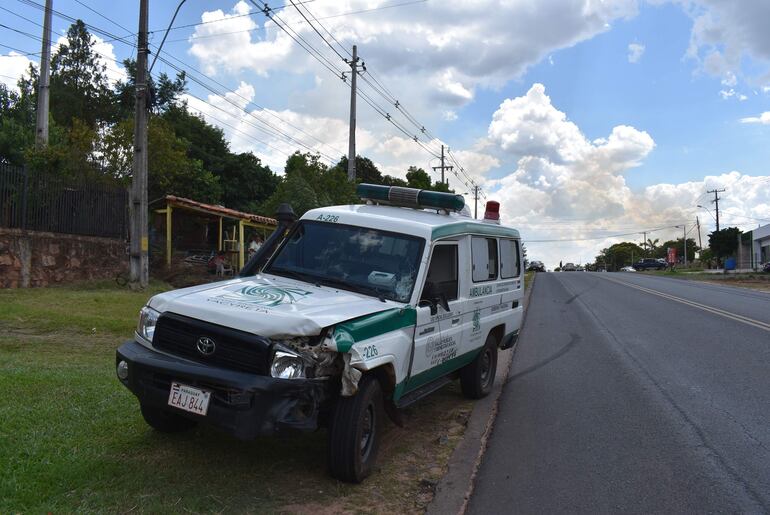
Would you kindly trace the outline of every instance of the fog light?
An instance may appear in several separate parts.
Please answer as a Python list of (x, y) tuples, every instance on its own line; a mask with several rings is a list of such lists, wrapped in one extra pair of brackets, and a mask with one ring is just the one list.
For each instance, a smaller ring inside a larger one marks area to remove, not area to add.
[(128, 366), (127, 362), (121, 360), (118, 364), (117, 367), (117, 376), (122, 380), (127, 380), (129, 375)]

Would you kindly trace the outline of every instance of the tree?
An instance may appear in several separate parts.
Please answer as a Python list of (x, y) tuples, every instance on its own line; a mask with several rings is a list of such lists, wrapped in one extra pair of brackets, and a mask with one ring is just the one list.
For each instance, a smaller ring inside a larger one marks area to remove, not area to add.
[(280, 181), (279, 177), (272, 172), (269, 167), (263, 165), (260, 159), (250, 152), (237, 154), (228, 153), (225, 157), (223, 167), (217, 175), (222, 188), (222, 201), (224, 205), (231, 208), (248, 212), (256, 212), (262, 203), (274, 193)]
[[(156, 115), (165, 112), (173, 106), (177, 106), (180, 102), (179, 98), (186, 90), (186, 73), (183, 71), (178, 73), (173, 80), (165, 73), (160, 73), (157, 83), (153, 77), (148, 76), (148, 85), (150, 93), (149, 107)], [(120, 119), (128, 118), (133, 116), (135, 103), (135, 91), (136, 61), (132, 59), (126, 59), (122, 62), (128, 77), (127, 82), (119, 81), (115, 84), (116, 108)]]
[(35, 137), (34, 133), (36, 96), (32, 84), (32, 74), (36, 73), (34, 67), (30, 66), (29, 73), (31, 74), (29, 79), (22, 77), (17, 83), (19, 92), (7, 88), (4, 84), (0, 84), (0, 162), (20, 166), (24, 164), (24, 153), (27, 148), (34, 145)]
[[(678, 258), (683, 258), (684, 254), (684, 248), (682, 242), (682, 237), (674, 240), (669, 240), (665, 242), (657, 249), (658, 251), (653, 257), (664, 258), (667, 256), (667, 248), (676, 248)], [(688, 262), (694, 260), (696, 254), (700, 249), (693, 238), (687, 238), (687, 252)]]
[(50, 84), (50, 111), (53, 118), (57, 123), (65, 127), (70, 127), (74, 118), (80, 119), (87, 125), (93, 127), (100, 123), (115, 120), (114, 97), (109, 85), (106, 74), (106, 66), (98, 61), (98, 55), (94, 49), (95, 43), (82, 20), (78, 20), (68, 28), (66, 43), (61, 44), (52, 58)]
[[(382, 174), (373, 162), (368, 158), (357, 155), (356, 158), (356, 180), (361, 183), (382, 184), (383, 178)], [(348, 160), (347, 156), (343, 156), (338, 163), (333, 167), (345, 171), (346, 177), (347, 177)]]
[(422, 189), (431, 189), (432, 184), (429, 176), (426, 171), (421, 168), (418, 168), (414, 166), (410, 166), (407, 172), (406, 176), (408, 187)]
[(632, 242), (622, 242), (603, 249), (596, 259), (596, 263), (605, 263), (608, 270), (616, 271), (625, 266), (631, 265), (634, 261), (643, 256), (643, 248), (637, 244)]
[(737, 227), (733, 227), (727, 228), (715, 231), (709, 234), (709, 247), (715, 257), (720, 261), (724, 258), (731, 256), (738, 249), (738, 239), (741, 232)]
[[(188, 156), (187, 142), (176, 137), (171, 125), (160, 117), (152, 116), (149, 121), (148, 138), (151, 142), (148, 149), (148, 192), (150, 200), (170, 194), (210, 203), (221, 203), (222, 189), (219, 178), (204, 168), (201, 161)], [(128, 184), (132, 175), (133, 143), (133, 120), (129, 119), (115, 125), (105, 137), (103, 151), (108, 163), (106, 170), (113, 178)]]
[(653, 240), (648, 238), (646, 242), (646, 249), (649, 255), (656, 257), (656, 252), (658, 248), (657, 245), (659, 241), (659, 239), (657, 238)]
[(355, 184), (347, 180), (347, 172), (337, 166), (330, 168), (320, 162), (319, 154), (303, 153), (297, 151), (287, 159), (284, 176), (275, 191), (262, 206), (261, 211), (265, 214), (271, 216), (275, 211), (280, 203), (286, 202), (290, 204), (299, 216), (308, 210), (324, 206), (356, 203), (360, 202), (355, 193)]

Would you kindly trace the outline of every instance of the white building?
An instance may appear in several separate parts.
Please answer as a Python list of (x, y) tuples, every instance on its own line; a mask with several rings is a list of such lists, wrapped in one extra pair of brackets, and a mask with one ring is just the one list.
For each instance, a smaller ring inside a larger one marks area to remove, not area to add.
[(753, 267), (758, 267), (764, 263), (770, 262), (770, 223), (752, 230), (752, 247)]

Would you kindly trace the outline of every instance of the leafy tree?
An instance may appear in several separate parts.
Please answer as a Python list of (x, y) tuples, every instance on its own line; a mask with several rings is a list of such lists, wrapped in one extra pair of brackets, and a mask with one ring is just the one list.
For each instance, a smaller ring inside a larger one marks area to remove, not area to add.
[(324, 206), (356, 203), (359, 201), (355, 193), (355, 185), (347, 180), (347, 172), (337, 166), (330, 168), (320, 162), (319, 154), (303, 153), (297, 151), (287, 159), (284, 176), (275, 191), (262, 206), (261, 211), (267, 215), (272, 215), (280, 203), (286, 202), (290, 204), (299, 216), (308, 210)]
[(50, 111), (53, 118), (60, 125), (70, 127), (74, 118), (80, 119), (87, 125), (93, 127), (100, 123), (114, 120), (113, 94), (109, 86), (106, 74), (106, 66), (98, 61), (98, 55), (94, 49), (95, 41), (87, 30), (82, 20), (78, 20), (68, 28), (67, 41), (60, 46), (52, 58), (50, 84)]
[(228, 153), (225, 157), (222, 170), (217, 174), (222, 188), (222, 202), (228, 207), (249, 212), (255, 212), (264, 201), (274, 193), (280, 181), (279, 177), (272, 172), (269, 167), (262, 165), (261, 160), (251, 152), (238, 154), (232, 154)]
[[(677, 259), (683, 258), (684, 248), (682, 242), (682, 237), (675, 240), (669, 240), (663, 243), (657, 250), (655, 257), (664, 258), (667, 256), (667, 248), (676, 248), (677, 252)], [(693, 238), (687, 238), (687, 251), (688, 263), (694, 259), (695, 255), (700, 249)]]
[[(382, 174), (373, 162), (368, 158), (357, 155), (356, 158), (356, 178), (359, 183), (382, 184), (383, 178)], [(347, 178), (348, 156), (343, 156), (334, 168), (344, 171)]]
[(608, 270), (616, 271), (625, 266), (631, 265), (634, 261), (643, 256), (644, 250), (638, 244), (631, 242), (622, 242), (601, 250), (601, 252), (596, 258), (597, 263), (604, 263)]
[[(160, 73), (157, 83), (153, 77), (148, 77), (148, 84), (150, 93), (149, 107), (154, 113), (159, 114), (165, 112), (173, 106), (179, 105), (180, 101), (179, 97), (186, 91), (186, 73), (183, 71), (178, 73), (174, 79), (169, 78), (166, 73)], [(115, 84), (116, 106), (119, 118), (127, 118), (133, 116), (135, 105), (135, 91), (136, 61), (132, 59), (126, 59), (122, 62), (128, 77), (127, 82), (119, 81)]]
[[(35, 105), (36, 100), (31, 79), (22, 78), (18, 82), (19, 92), (7, 88), (4, 84), (0, 84), (0, 162), (11, 164), (19, 166), (24, 164), (24, 152), (26, 148), (34, 145)], [(34, 73), (35, 69), (30, 66), (30, 72)]]
[(408, 184), (405, 180), (395, 177), (388, 175), (383, 176), (381, 184), (388, 186), (394, 186), (407, 187)]
[(657, 238), (653, 240), (648, 238), (646, 242), (646, 247), (648, 254), (652, 256), (653, 257), (657, 257), (657, 253), (658, 247), (657, 245), (659, 241), (659, 239)]
[(418, 168), (414, 166), (410, 166), (407, 172), (406, 176), (408, 187), (422, 189), (431, 189), (432, 184), (429, 176), (426, 171), (421, 168)]
[(741, 232), (738, 228), (734, 227), (730, 228), (722, 229), (719, 231), (714, 231), (709, 234), (709, 247), (715, 257), (720, 260), (730, 256), (738, 249), (738, 239)]
[[(148, 138), (151, 142), (148, 149), (148, 194), (151, 200), (169, 194), (195, 199), (202, 202), (217, 203), (221, 201), (222, 189), (219, 178), (204, 168), (201, 161), (188, 156), (187, 142), (177, 138), (170, 124), (160, 117), (152, 116), (149, 122)], [(131, 178), (133, 153), (133, 120), (126, 120), (114, 126), (105, 139), (103, 151), (108, 163), (107, 170), (112, 177), (128, 184)]]

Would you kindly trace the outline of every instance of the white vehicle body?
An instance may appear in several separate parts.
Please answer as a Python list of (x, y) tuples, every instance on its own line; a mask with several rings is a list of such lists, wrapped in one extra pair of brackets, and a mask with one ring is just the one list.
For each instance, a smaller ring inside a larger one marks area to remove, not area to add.
[[(393, 401), (444, 373), (456, 370), (471, 361), (494, 328), (501, 344), (506, 336), (517, 335), (522, 319), (523, 277), (519, 233), (511, 228), (475, 220), (459, 214), (438, 214), (434, 211), (375, 205), (353, 205), (322, 208), (307, 212), (301, 219), (315, 223), (340, 224), (414, 236), (424, 241), (418, 274), (408, 302), (382, 301), (371, 296), (266, 273), (162, 293), (152, 298), (147, 305), (160, 313), (172, 313), (259, 335), (278, 341), (317, 335), (325, 328), (334, 327), (333, 344), (325, 346), (330, 350), (350, 354), (350, 366), (364, 372), (383, 366), (390, 366), (394, 381)], [(455, 294), (448, 297), (449, 312), (439, 306), (437, 314), (431, 314), (431, 306), (419, 306), (432, 256), (445, 246), (456, 251), (457, 282)], [(496, 249), (497, 257), (490, 256), (490, 245)]]
[[(516, 342), (522, 320), (524, 286), (519, 231), (496, 223), (497, 210), (490, 210), (490, 220), (480, 221), (449, 211), (462, 209), (464, 202), (459, 195), (430, 192), (424, 195), (435, 209), (372, 204), (328, 207), (307, 212), (296, 223), (291, 215), (247, 265), (239, 278), (155, 295), (142, 310), (134, 339), (116, 350), (117, 378), (138, 397), (144, 420), (158, 431), (177, 432), (203, 421), (245, 440), (290, 429), (313, 430), (323, 423), (329, 425), (329, 471), (340, 480), (358, 482), (371, 473), (376, 457), (383, 409), (398, 421), (398, 408), (405, 407), (459, 376), (464, 395), (476, 399), (488, 394), (494, 382), (498, 348), (509, 348)], [(400, 203), (421, 198), (423, 191), (362, 184), (358, 189), (396, 197)]]

